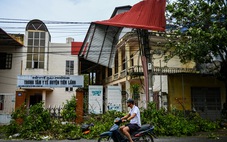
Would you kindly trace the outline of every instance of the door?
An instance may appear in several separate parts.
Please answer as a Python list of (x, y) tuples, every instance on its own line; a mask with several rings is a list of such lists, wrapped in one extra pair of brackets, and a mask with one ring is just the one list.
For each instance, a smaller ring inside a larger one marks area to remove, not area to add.
[(42, 100), (42, 94), (33, 94), (35, 95), (31, 95), (30, 98), (30, 106), (33, 105), (34, 105), (41, 102)]
[(200, 114), (202, 118), (208, 119), (215, 120), (220, 118), (221, 110), (221, 101), (220, 88), (216, 88), (200, 87), (192, 87), (191, 90), (192, 107), (194, 107), (191, 109), (194, 109)]

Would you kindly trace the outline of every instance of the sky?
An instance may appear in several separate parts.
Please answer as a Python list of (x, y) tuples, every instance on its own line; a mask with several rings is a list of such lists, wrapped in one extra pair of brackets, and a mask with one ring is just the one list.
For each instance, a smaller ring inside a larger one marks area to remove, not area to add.
[[(0, 12), (0, 27), (8, 33), (24, 34), (26, 25), (29, 21), (34, 19), (38, 19), (46, 23), (46, 21), (55, 22), (55, 24), (46, 24), (47, 27), (51, 35), (51, 42), (61, 43), (65, 43), (67, 37), (72, 37), (76, 41), (83, 42), (89, 26), (91, 22), (105, 20), (109, 19), (113, 12), (115, 7), (131, 5), (132, 6), (142, 0), (0, 0), (1, 5)], [(73, 24), (69, 24), (69, 22), (78, 22)], [(67, 22), (67, 24), (63, 24), (62, 22)]]

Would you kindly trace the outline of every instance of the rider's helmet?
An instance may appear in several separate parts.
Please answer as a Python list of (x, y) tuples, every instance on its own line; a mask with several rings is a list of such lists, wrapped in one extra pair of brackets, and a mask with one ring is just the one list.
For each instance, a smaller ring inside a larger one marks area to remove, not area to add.
[(134, 100), (130, 98), (127, 100), (127, 104), (128, 103), (134, 104)]

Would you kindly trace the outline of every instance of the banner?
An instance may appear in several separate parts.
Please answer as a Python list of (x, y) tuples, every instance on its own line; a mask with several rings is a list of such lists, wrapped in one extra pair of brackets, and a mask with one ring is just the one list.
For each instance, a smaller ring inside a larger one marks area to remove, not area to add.
[(121, 87), (119, 86), (107, 86), (107, 110), (111, 110), (122, 111), (122, 100)]
[(103, 86), (95, 85), (89, 85), (89, 111), (88, 111), (91, 115), (91, 113), (96, 114), (102, 114), (103, 112)]
[(17, 81), (17, 87), (48, 87), (52, 88), (61, 87), (83, 87), (84, 85), (84, 76), (80, 76), (66, 75), (31, 75), (19, 75)]

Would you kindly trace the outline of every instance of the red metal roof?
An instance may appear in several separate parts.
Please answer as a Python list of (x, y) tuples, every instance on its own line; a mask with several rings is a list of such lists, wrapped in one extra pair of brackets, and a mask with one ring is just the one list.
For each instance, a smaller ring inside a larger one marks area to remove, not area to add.
[(134, 5), (129, 11), (119, 14), (108, 20), (94, 22), (94, 23), (99, 24), (112, 26), (121, 27), (125, 27), (141, 29), (153, 30), (160, 31), (164, 31), (165, 29), (166, 24), (165, 13), (166, 0), (144, 0)]
[(71, 55), (78, 55), (83, 43), (84, 42), (72, 42), (71, 45)]

